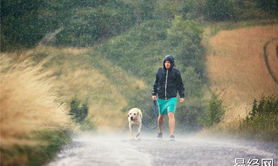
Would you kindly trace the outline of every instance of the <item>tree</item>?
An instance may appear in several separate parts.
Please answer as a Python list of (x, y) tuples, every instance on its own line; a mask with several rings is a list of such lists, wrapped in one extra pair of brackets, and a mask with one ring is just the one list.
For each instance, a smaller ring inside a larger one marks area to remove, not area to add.
[(220, 21), (224, 20), (231, 19), (234, 17), (234, 10), (233, 5), (231, 0), (205, 0), (204, 7), (203, 11), (206, 18), (206, 19), (211, 20)]
[(175, 16), (175, 18), (173, 19), (171, 27), (167, 30), (167, 37), (172, 46), (177, 50), (177, 61), (181, 63), (181, 65), (187, 67), (191, 66), (195, 68), (195, 72), (199, 74), (201, 78), (203, 77), (204, 69), (204, 59), (203, 48), (201, 44), (202, 34), (203, 30), (201, 26), (198, 22), (191, 20), (186, 20), (185, 22), (181, 16)]

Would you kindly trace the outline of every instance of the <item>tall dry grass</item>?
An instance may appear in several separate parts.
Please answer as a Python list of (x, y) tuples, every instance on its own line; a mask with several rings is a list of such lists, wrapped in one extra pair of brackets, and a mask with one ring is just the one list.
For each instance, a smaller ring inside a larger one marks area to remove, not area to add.
[[(263, 56), (263, 45), (269, 40), (274, 37), (278, 37), (278, 25), (273, 25), (269, 26), (261, 26), (245, 28), (234, 30), (228, 30), (219, 32), (219, 33), (211, 38), (208, 42), (209, 46), (206, 65), (212, 90), (218, 94), (223, 99), (223, 103), (226, 109), (226, 112), (222, 126), (228, 125), (228, 126), (232, 125), (237, 126), (239, 120), (245, 117), (247, 113), (251, 110), (253, 99), (260, 98), (263, 94), (265, 96), (278, 94), (278, 86), (273, 80), (266, 67)], [(275, 62), (271, 62), (272, 68), (278, 69), (277, 58)], [(270, 52), (274, 51), (269, 50)]]
[(49, 77), (50, 73), (43, 69), (42, 64), (35, 64), (28, 58), (20, 62), (10, 58), (8, 54), (1, 54), (0, 57), (0, 128), (1, 133), (0, 138), (0, 145), (2, 146), (14, 144), (25, 144), (32, 143), (19, 138), (21, 138), (29, 135), (34, 131), (45, 129), (54, 129), (67, 128), (70, 124), (70, 120), (64, 107), (64, 106), (53, 90), (54, 85), (51, 78)]
[[(113, 64), (112, 62), (105, 58), (100, 56), (94, 56), (92, 59), (93, 63), (97, 63), (99, 67), (95, 67), (95, 70), (102, 71), (102, 78), (100, 79), (91, 77), (93, 80), (101, 82), (101, 84), (95, 84), (100, 87), (95, 89), (94, 98), (94, 104), (92, 110), (94, 113), (95, 119), (94, 123), (98, 124), (99, 131), (109, 131), (117, 129), (124, 129), (124, 127), (127, 127), (127, 114), (122, 112), (122, 109), (126, 107), (128, 103), (128, 97), (138, 89), (142, 89), (146, 88), (145, 82), (138, 78), (127, 74), (127, 72), (119, 67)], [(95, 75), (99, 72), (92, 72), (92, 75)]]
[[(71, 52), (75, 48), (62, 48), (58, 49), (54, 47), (44, 47), (37, 50), (36, 54), (46, 54), (49, 56), (44, 60), (47, 60), (45, 67), (48, 71), (53, 71), (57, 87), (58, 85), (57, 91), (61, 97), (63, 95), (63, 100), (68, 105), (75, 96), (83, 102), (88, 102), (89, 109), (88, 118), (97, 128), (98, 131), (118, 131), (123, 129), (127, 126), (126, 119), (126, 113), (120, 111), (127, 106), (128, 102), (124, 93), (130, 92), (131, 93), (138, 88), (142, 89), (146, 87), (144, 81), (129, 75), (119, 67), (116, 66), (107, 59), (103, 57), (94, 55), (88, 55), (88, 53), (93, 54), (93, 50), (89, 49), (79, 49)], [(92, 63), (97, 63), (99, 67), (95, 67)]]
[[(44, 69), (53, 73), (53, 81), (57, 89), (56, 91), (58, 94), (66, 104), (67, 110), (71, 109), (68, 106), (73, 98), (76, 97), (81, 100), (82, 103), (87, 102), (89, 107), (88, 117), (87, 120), (91, 121), (96, 126), (98, 131), (116, 131), (121, 130), (126, 127), (126, 114), (121, 111), (127, 104), (127, 100), (121, 91), (134, 90), (137, 88), (145, 88), (144, 81), (132, 77), (119, 67), (117, 67), (103, 57), (99, 56), (92, 58), (88, 54), (88, 53), (92, 54), (93, 50), (90, 48), (61, 48), (40, 46), (30, 50), (20, 57), (24, 58), (31, 57), (37, 61), (44, 61)], [(102, 69), (95, 67), (91, 63), (97, 63), (103, 67)], [(103, 69), (104, 68), (110, 75), (103, 74)], [(115, 83), (115, 79), (120, 80), (121, 86), (118, 85), (119, 82)]]
[[(87, 102), (89, 107), (88, 117), (87, 119), (96, 126), (98, 131), (117, 130), (122, 130), (125, 126), (126, 118), (125, 114), (120, 110), (128, 104), (125, 98), (118, 89), (111, 81), (110, 78), (108, 78), (99, 71), (99, 69), (93, 67), (90, 57), (85, 54), (89, 49), (81, 50), (77, 50), (70, 52), (75, 49), (68, 48), (58, 49), (54, 47), (47, 47), (47, 50), (45, 47), (43, 52), (48, 54), (48, 56), (45, 68), (50, 71), (54, 72), (55, 83), (58, 88), (57, 89), (58, 94), (63, 97), (63, 101), (69, 106), (69, 104), (74, 97), (76, 97), (81, 100), (82, 103)], [(96, 60), (101, 62), (101, 59)]]
[[(38, 100), (45, 98), (45, 102), (54, 100), (61, 110), (66, 111), (70, 110), (69, 106), (72, 99), (76, 96), (82, 103), (87, 102), (89, 109), (87, 120), (91, 122), (96, 126), (98, 131), (118, 131), (123, 129), (127, 126), (126, 119), (126, 113), (120, 111), (128, 105), (127, 97), (123, 95), (123, 91), (132, 91), (138, 89), (146, 88), (145, 83), (141, 80), (137, 78), (129, 76), (126, 72), (119, 67), (114, 66), (110, 61), (102, 57), (96, 57), (92, 59), (87, 53), (94, 51), (90, 48), (59, 48), (41, 45), (35, 48), (16, 53), (10, 53), (5, 55), (1, 55), (1, 79), (7, 77), (6, 81), (0, 84), (10, 84), (9, 89), (13, 89), (13, 87), (18, 87), (18, 94), (24, 90), (24, 95), (18, 95), (18, 98), (21, 96), (28, 96), (25, 100), (27, 111), (29, 107), (36, 107), (36, 104), (31, 105), (31, 102), (40, 103), (44, 104)], [(9, 102), (9, 107), (13, 107), (17, 106), (21, 108), (20, 104), (12, 104), (17, 98), (10, 97)], [(101, 69), (93, 66), (92, 63), (99, 63), (103, 68)], [(16, 94), (8, 89), (9, 93), (5, 92), (11, 96)], [(103, 74), (103, 69), (107, 71), (111, 75)], [(59, 118), (59, 116), (51, 118), (52, 119)], [(51, 104), (46, 106), (51, 108)], [(18, 79), (13, 81), (10, 79)], [(9, 82), (14, 82), (13, 85)], [(19, 88), (24, 85), (24, 88)], [(22, 117), (19, 114), (18, 118)], [(62, 106), (58, 104), (63, 103)], [(20, 112), (17, 108), (17, 112)], [(10, 119), (13, 119), (13, 115)], [(6, 126), (12, 126), (11, 124)]]

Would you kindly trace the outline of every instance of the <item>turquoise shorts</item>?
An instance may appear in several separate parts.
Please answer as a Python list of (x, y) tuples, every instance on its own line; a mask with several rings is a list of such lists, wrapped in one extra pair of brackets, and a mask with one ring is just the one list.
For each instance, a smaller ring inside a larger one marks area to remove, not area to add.
[(160, 99), (158, 98), (157, 102), (158, 104), (159, 114), (163, 114), (166, 115), (170, 112), (171, 112), (175, 113), (177, 101), (177, 97), (174, 97), (166, 100)]

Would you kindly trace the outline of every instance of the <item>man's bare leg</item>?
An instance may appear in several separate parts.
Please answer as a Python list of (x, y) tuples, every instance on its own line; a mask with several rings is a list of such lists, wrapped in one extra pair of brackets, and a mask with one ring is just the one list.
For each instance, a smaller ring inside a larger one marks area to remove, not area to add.
[(158, 117), (158, 125), (159, 133), (162, 133), (163, 121), (164, 117), (165, 116), (160, 114)]
[(168, 115), (169, 121), (169, 125), (170, 135), (174, 135), (175, 129), (175, 120), (174, 113), (173, 112), (169, 112)]

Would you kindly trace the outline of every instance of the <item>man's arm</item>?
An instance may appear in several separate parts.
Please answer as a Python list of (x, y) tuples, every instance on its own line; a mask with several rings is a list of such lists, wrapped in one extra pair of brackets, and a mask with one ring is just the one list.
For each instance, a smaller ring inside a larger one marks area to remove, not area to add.
[(177, 89), (179, 93), (180, 99), (181, 104), (184, 100), (184, 86), (180, 72), (178, 70), (177, 75)]

